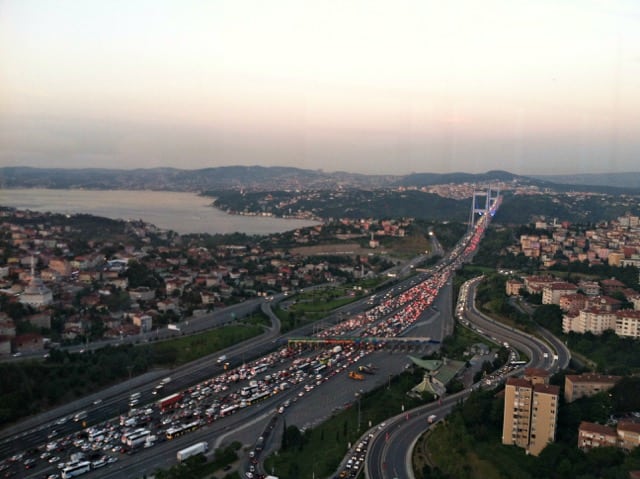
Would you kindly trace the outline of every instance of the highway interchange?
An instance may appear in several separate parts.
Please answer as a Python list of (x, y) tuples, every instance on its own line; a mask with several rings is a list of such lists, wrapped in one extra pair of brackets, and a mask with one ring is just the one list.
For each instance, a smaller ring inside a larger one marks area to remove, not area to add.
[[(365, 466), (365, 476), (370, 479), (414, 479), (411, 457), (414, 445), (418, 439), (430, 426), (427, 421), (428, 416), (434, 415), (439, 419), (444, 418), (458, 402), (465, 399), (474, 389), (470, 388), (456, 394), (443, 398), (440, 402), (422, 406), (414, 410), (400, 414), (385, 422), (385, 427), (378, 428), (368, 448)], [(552, 373), (567, 367), (570, 360), (570, 353), (564, 344), (547, 331), (539, 330), (540, 337), (527, 334), (494, 321), (478, 311), (474, 304), (475, 290), (481, 278), (477, 278), (468, 282), (461, 290), (463, 296), (459, 302), (463, 307), (461, 312), (462, 321), (477, 332), (498, 345), (507, 342), (511, 347), (523, 352), (530, 358), (527, 367), (542, 368)], [(490, 385), (485, 383), (485, 387), (494, 387), (505, 378), (495, 377)]]

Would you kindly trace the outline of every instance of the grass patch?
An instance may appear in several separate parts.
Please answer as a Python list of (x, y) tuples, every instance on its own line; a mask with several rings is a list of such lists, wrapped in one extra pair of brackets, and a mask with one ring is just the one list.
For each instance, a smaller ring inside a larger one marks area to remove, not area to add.
[(526, 457), (522, 449), (504, 446), (497, 441), (501, 431), (501, 403), (495, 403), (492, 392), (476, 393), (462, 406), (420, 439), (416, 450), (427, 451), (426, 460), (423, 454), (420, 461), (414, 461), (414, 467), (419, 477), (431, 477), (465, 479), (528, 479), (532, 477), (529, 473), (530, 459)]
[(182, 337), (168, 341), (159, 342), (150, 346), (153, 356), (159, 364), (176, 366), (187, 363), (216, 352), (248, 339), (258, 336), (264, 332), (263, 324), (249, 324), (243, 325), (235, 325), (227, 326), (196, 335)]

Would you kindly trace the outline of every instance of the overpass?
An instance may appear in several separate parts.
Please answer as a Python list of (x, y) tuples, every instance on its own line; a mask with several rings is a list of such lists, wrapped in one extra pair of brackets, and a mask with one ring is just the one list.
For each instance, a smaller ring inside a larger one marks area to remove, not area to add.
[(294, 337), (288, 339), (288, 346), (305, 345), (312, 345), (329, 347), (342, 344), (349, 345), (396, 345), (406, 343), (416, 343), (439, 344), (440, 341), (427, 337), (370, 337), (348, 336), (331, 336), (319, 338), (317, 337)]

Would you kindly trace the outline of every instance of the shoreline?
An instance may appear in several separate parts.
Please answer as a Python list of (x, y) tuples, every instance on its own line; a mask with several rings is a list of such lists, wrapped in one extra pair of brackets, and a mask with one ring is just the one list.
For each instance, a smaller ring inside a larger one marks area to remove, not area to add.
[(64, 214), (85, 214), (127, 221), (132, 220), (141, 220), (164, 230), (170, 230), (182, 235), (207, 233), (212, 234), (244, 233), (251, 235), (269, 235), (322, 224), (322, 220), (312, 220), (305, 218), (286, 218), (248, 214), (235, 214), (214, 206), (211, 198), (197, 193), (168, 191), (128, 190), (48, 189), (43, 188), (0, 189), (0, 205), (23, 210)]

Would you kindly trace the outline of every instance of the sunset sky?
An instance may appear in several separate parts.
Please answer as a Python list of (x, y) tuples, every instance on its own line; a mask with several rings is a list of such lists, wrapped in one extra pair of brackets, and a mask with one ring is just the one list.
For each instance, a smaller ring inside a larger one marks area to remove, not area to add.
[(190, 169), (232, 165), (294, 166), (303, 168), (382, 174), (465, 171), (475, 173), (499, 168), (522, 174), (535, 174), (640, 171), (640, 2), (611, 0), (452, 0), (448, 1), (304, 0), (0, 0), (0, 166), (147, 168), (165, 166)]

